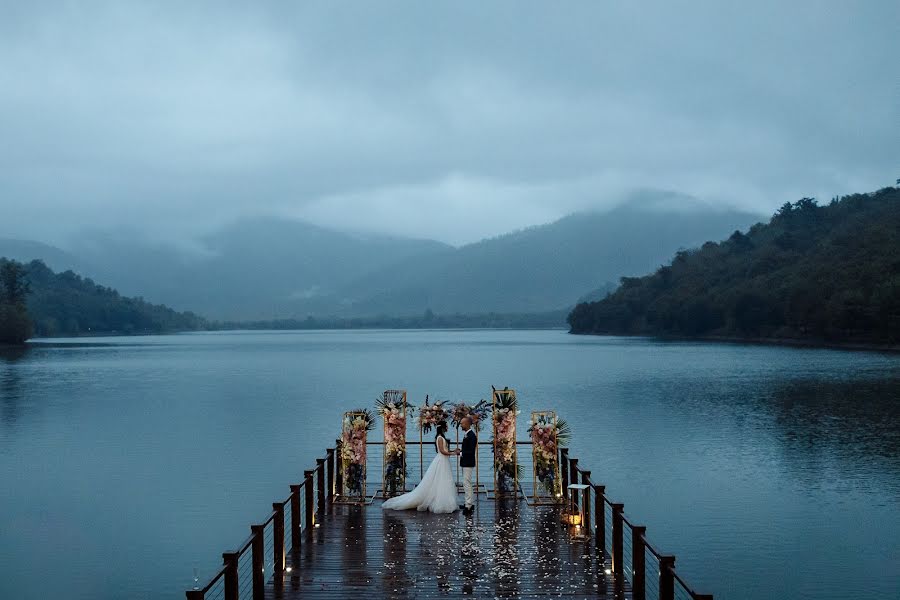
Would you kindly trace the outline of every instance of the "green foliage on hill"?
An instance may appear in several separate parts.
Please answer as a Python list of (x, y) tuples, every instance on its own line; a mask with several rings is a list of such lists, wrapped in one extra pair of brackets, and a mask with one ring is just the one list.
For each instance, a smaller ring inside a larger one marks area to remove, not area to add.
[(700, 249), (679, 251), (671, 263), (641, 278), (622, 278), (620, 287), (601, 301), (578, 304), (567, 319), (573, 333), (671, 335), (675, 336), (801, 339), (819, 342), (900, 343), (900, 188), (886, 188), (874, 193), (845, 196), (821, 207), (810, 197), (782, 206), (767, 224), (755, 224), (746, 234), (738, 231), (721, 243), (707, 242)]
[(0, 344), (23, 344), (32, 334), (32, 328), (26, 305), (26, 299), (30, 289), (25, 270), (21, 264), (9, 261), (0, 261)]
[(122, 297), (116, 290), (95, 284), (91, 279), (81, 277), (71, 271), (55, 273), (42, 262), (35, 260), (26, 265), (0, 258), (0, 272), (12, 264), (22, 270), (30, 286), (30, 293), (26, 301), (28, 314), (33, 325), (33, 334), (40, 337), (82, 335), (106, 333), (134, 334), (143, 333), (158, 333), (202, 329), (206, 327), (206, 321), (191, 312), (179, 313), (165, 306), (148, 303), (141, 298)]

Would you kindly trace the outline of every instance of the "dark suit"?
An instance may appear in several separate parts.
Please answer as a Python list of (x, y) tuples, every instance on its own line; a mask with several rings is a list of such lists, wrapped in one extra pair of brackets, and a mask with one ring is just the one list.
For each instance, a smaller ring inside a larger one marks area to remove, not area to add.
[(477, 438), (474, 429), (470, 428), (463, 438), (459, 464), (463, 470), (463, 485), (465, 493), (465, 505), (467, 509), (471, 509), (474, 504), (474, 492), (472, 482), (472, 475), (476, 464)]
[(459, 463), (460, 467), (475, 467), (476, 463), (477, 437), (473, 428), (470, 428), (468, 432), (464, 435)]

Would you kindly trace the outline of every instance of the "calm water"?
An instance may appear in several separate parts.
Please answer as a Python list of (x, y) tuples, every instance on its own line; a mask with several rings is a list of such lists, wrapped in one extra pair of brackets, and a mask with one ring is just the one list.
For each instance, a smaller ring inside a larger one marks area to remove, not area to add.
[(900, 588), (900, 355), (570, 336), (560, 331), (399, 331), (206, 334), (48, 343), (0, 357), (0, 598), (182, 598), (197, 566), (203, 579), (219, 566), (221, 552), (239, 543), (267, 510), (336, 437), (342, 410), (370, 404), (384, 388), (405, 387), (414, 403), (425, 396), (474, 400), (489, 396), (490, 385), (517, 387), (523, 411), (554, 407), (575, 426), (572, 451), (634, 519), (648, 526), (648, 536), (663, 550), (677, 555), (679, 570), (697, 588), (722, 599), (837, 598), (897, 599)]

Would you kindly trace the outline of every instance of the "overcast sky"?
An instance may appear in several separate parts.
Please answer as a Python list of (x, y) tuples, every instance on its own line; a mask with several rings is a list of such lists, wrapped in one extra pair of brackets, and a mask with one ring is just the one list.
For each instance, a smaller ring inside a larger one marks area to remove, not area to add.
[(884, 188), (900, 175), (900, 1), (617, 2), (291, 2), (56, 2), (0, 0), (0, 235), (57, 242), (82, 227), (139, 228), (150, 236), (195, 234), (248, 214), (282, 214), (340, 228), (395, 233), (460, 243), (620, 200), (636, 189), (670, 190), (716, 203), (768, 213), (786, 200)]

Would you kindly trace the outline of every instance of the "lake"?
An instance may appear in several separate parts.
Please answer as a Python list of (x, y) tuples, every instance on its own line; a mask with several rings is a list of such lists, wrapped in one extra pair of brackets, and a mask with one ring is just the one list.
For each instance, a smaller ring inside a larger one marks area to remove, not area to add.
[(573, 425), (572, 452), (634, 520), (647, 525), (650, 542), (678, 557), (678, 570), (698, 591), (714, 593), (717, 599), (842, 598), (897, 599), (900, 588), (900, 355), (751, 345), (669, 342), (630, 338), (572, 336), (562, 331), (308, 331), (304, 332), (235, 332), (143, 337), (45, 340), (23, 351), (0, 351), (0, 598), (183, 598), (196, 566), (203, 581), (221, 565), (221, 552), (236, 546), (289, 488), (337, 436), (343, 410), (371, 405), (384, 388), (406, 388), (414, 404), (430, 397), (450, 400), (490, 398), (490, 385), (517, 388), (524, 424), (531, 409), (554, 408)]

